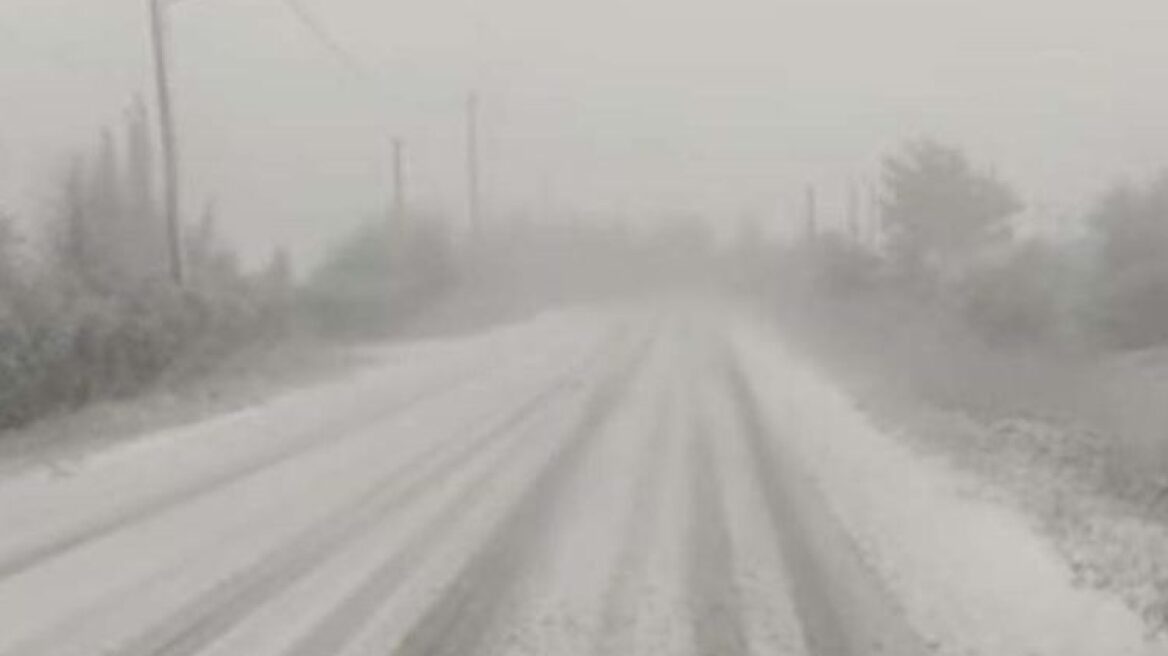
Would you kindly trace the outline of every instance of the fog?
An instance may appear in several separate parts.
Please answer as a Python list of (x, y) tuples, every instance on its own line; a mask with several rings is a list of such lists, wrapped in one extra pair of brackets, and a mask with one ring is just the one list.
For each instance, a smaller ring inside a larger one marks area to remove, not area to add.
[(1069, 0), (420, 0), (0, 0), (0, 654), (317, 656), (329, 654), (925, 656), (1164, 656), (1168, 651), (1168, 12), (1163, 0), (1082, 3)]
[[(227, 231), (251, 257), (265, 256), (274, 242), (309, 260), (359, 216), (386, 206), (390, 137), (407, 141), (412, 202), (455, 213), (463, 211), (463, 102), (469, 88), (481, 95), (485, 203), (491, 216), (549, 207), (632, 218), (680, 211), (701, 213), (718, 222), (750, 217), (777, 226), (797, 219), (805, 184), (820, 186), (826, 216), (839, 216), (849, 187), (871, 183), (881, 156), (906, 137), (928, 136), (960, 144), (979, 160), (991, 162), (1024, 191), (1033, 220), (1056, 221), (1117, 178), (1146, 176), (1168, 148), (1166, 77), (1168, 6), (1154, 0), (1079, 2), (989, 0), (665, 1), (568, 3), (527, 0), (396, 3), (367, 0), (301, 1), (350, 60), (342, 61), (279, 0), (177, 0), (172, 7), (175, 92), (188, 216), (214, 198)], [(145, 6), (140, 0), (6, 0), (0, 6), (0, 195), (8, 205), (42, 209), (51, 194), (45, 182), (73, 148), (122, 114), (134, 93), (151, 98)]]

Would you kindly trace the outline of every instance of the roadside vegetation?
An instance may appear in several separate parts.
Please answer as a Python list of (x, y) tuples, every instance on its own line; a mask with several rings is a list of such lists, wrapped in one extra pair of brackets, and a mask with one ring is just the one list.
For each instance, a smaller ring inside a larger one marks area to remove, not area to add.
[(129, 114), (124, 129), (104, 131), (94, 149), (74, 156), (58, 184), (51, 215), (17, 225), (16, 217), (7, 217), (0, 229), (0, 429), (16, 427), (51, 413), (107, 397), (119, 397), (135, 393), (181, 362), (216, 358), (242, 344), (264, 339), (280, 330), (290, 289), (288, 261), (278, 254), (262, 271), (245, 272), (216, 232), (214, 212), (208, 212), (184, 242), (190, 284), (182, 289), (169, 283), (167, 250), (162, 225), (154, 205), (149, 142), (144, 112), (139, 108)]
[(104, 402), (137, 397), (169, 378), (208, 376), (251, 352), (299, 343), (386, 337), (414, 323), (453, 331), (529, 314), (555, 303), (619, 298), (631, 300), (681, 289), (762, 296), (786, 324), (789, 332), (856, 386), (878, 416), (882, 414), (931, 447), (1003, 484), (1040, 516), (1086, 583), (1117, 590), (1157, 628), (1168, 624), (1168, 439), (1168, 172), (1145, 183), (1118, 185), (1053, 230), (1037, 230), (1023, 194), (958, 149), (932, 141), (910, 142), (882, 163), (878, 224), (861, 225), (854, 216), (833, 229), (810, 211), (804, 235), (787, 242), (748, 222), (735, 233), (700, 216), (669, 216), (635, 225), (597, 218), (493, 216), (490, 229), (472, 232), (440, 215), (416, 211), (397, 216), (374, 215), (328, 249), (320, 265), (298, 275), (288, 256), (279, 250), (261, 267), (247, 267), (220, 234), (213, 206), (185, 226), (181, 247), (185, 281), (173, 282), (146, 113), (137, 105), (68, 163), (59, 179), (51, 211), (40, 217), (17, 217), (0, 210), (0, 432)]
[[(139, 104), (127, 111), (123, 124), (108, 128), (67, 162), (43, 216), (17, 216), (0, 208), (0, 433), (49, 417), (68, 414), (86, 406), (136, 397), (162, 384), (178, 382), (201, 390), (201, 380), (267, 360), (261, 352), (275, 348), (288, 355), (287, 343), (310, 349), (335, 338), (374, 333), (437, 295), (454, 274), (448, 239), (437, 217), (419, 217), (386, 226), (387, 220), (371, 221), (333, 249), (319, 269), (296, 275), (288, 254), (277, 249), (263, 265), (247, 267), (218, 229), (218, 216), (212, 204), (183, 228), (181, 243), (184, 280), (180, 286), (173, 278), (146, 110)], [(320, 363), (310, 355), (300, 359)]]
[(1054, 231), (1033, 230), (1023, 197), (1006, 182), (973, 164), (960, 150), (930, 141), (912, 142), (883, 163), (879, 228), (863, 234), (847, 230), (811, 232), (771, 265), (765, 277), (779, 281), (777, 307), (791, 329), (862, 389), (862, 398), (910, 434), (1010, 488), (1043, 519), (1085, 583), (1116, 590), (1155, 627), (1168, 628), (1168, 448), (1168, 253), (1168, 172), (1146, 183), (1116, 186)]
[(331, 247), (320, 265), (310, 272), (299, 291), (297, 306), (301, 327), (315, 334), (331, 337), (359, 338), (378, 337), (401, 327), (403, 322), (425, 309), (447, 293), (459, 277), (450, 226), (442, 215), (412, 214), (401, 218), (375, 217), (365, 221)]
[[(57, 434), (102, 432), (70, 419), (80, 411), (85, 425), (97, 412), (114, 433), (167, 422), (104, 416), (138, 412), (105, 410), (130, 405), (181, 418), (224, 409), (219, 402), (195, 404), (204, 410), (174, 407), (177, 396), (214, 397), (221, 388), (254, 400), (258, 386), (251, 369), (283, 376), (264, 353), (274, 352), (331, 372), (311, 351), (345, 350), (345, 345), (402, 334), (466, 331), (482, 324), (523, 317), (556, 303), (647, 294), (667, 285), (686, 286), (711, 279), (710, 272), (724, 263), (708, 223), (696, 216), (671, 217), (639, 229), (601, 220), (558, 221), (547, 217), (494, 216), (489, 229), (474, 233), (443, 215), (418, 209), (392, 216), (376, 212), (326, 248), (318, 265), (299, 271), (286, 253), (276, 249), (261, 267), (248, 266), (219, 231), (220, 220), (213, 203), (184, 225), (181, 236), (183, 282), (173, 279), (150, 126), (144, 106), (135, 103), (120, 124), (104, 130), (66, 162), (42, 216), (17, 216), (0, 211), (0, 442), (0, 455), (69, 440)], [(286, 366), (293, 378), (304, 379), (299, 363)], [(56, 421), (28, 429), (48, 417)]]

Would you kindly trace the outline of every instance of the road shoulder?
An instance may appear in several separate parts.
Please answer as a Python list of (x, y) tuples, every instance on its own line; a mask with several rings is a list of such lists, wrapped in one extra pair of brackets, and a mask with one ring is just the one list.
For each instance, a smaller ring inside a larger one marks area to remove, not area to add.
[(791, 452), (808, 471), (868, 561), (904, 604), (911, 623), (939, 654), (1047, 654), (1095, 656), (1099, 654), (1160, 654), (1167, 645), (1147, 638), (1144, 623), (1114, 596), (1076, 586), (1071, 568), (1020, 507), (984, 496), (986, 482), (954, 467), (941, 458), (927, 456), (881, 430), (836, 383), (825, 378), (817, 368), (776, 345), (772, 328), (745, 321), (734, 337), (739, 356), (768, 402), (763, 403), (772, 425), (782, 426)]

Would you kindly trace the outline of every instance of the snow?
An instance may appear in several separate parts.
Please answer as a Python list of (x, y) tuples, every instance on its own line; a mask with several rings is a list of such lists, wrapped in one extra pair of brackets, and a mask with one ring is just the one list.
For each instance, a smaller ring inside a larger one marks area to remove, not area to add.
[[(610, 324), (564, 314), (502, 332), (455, 342), (445, 350), (441, 344), (419, 346), (430, 356), (416, 360), (410, 351), (389, 350), (387, 364), (347, 382), (324, 385), (236, 414), (125, 445), (91, 460), (67, 479), (34, 469), (0, 485), (0, 564), (128, 514), (135, 520), (134, 531), (113, 530), (0, 582), (0, 616), (7, 628), (0, 632), (0, 653), (17, 645), (30, 654), (51, 643), (53, 653), (92, 653), (94, 645), (115, 645), (139, 627), (178, 609), (187, 599), (255, 564), (257, 558), (346, 506), (373, 484), (447, 439), (464, 438), (511, 404), (499, 399), (526, 398), (539, 393), (593, 349)], [(132, 512), (191, 490), (194, 497), (139, 519)], [(488, 362), (508, 357), (507, 367), (488, 378), (473, 375)], [(418, 404), (419, 390), (440, 389), (444, 395)], [(252, 471), (253, 463), (269, 464), (276, 457), (276, 464)], [(237, 471), (243, 475), (214, 485)]]
[(506, 653), (554, 654), (561, 656), (593, 654), (604, 620), (610, 581), (621, 574), (617, 570), (620, 552), (627, 537), (625, 530), (633, 512), (628, 503), (638, 479), (647, 464), (645, 449), (652, 436), (653, 419), (657, 411), (660, 354), (648, 373), (639, 377), (629, 396), (596, 436), (597, 446), (592, 450), (551, 525), (543, 528), (544, 541), (523, 582), (496, 635), (481, 644), (479, 654)]
[(790, 581), (777, 545), (779, 538), (776, 528), (767, 516), (761, 490), (749, 472), (750, 454), (742, 440), (725, 438), (742, 430), (725, 398), (710, 394), (704, 410), (709, 414), (709, 429), (715, 437), (716, 457), (721, 465), (734, 558), (737, 564), (735, 584), (742, 602), (743, 618), (752, 654), (767, 654), (802, 655), (807, 653), (806, 640), (799, 622), (792, 597), (784, 592), (790, 589)]
[(1037, 533), (1018, 510), (968, 494), (975, 482), (937, 460), (927, 460), (875, 429), (855, 404), (811, 365), (781, 346), (774, 332), (755, 321), (740, 321), (733, 333), (733, 344), (764, 398), (768, 423), (813, 475), (841, 521), (904, 605), (915, 628), (937, 646), (937, 654), (981, 654), (997, 656), (1149, 656), (1168, 653), (1168, 644), (1147, 638), (1142, 622), (1113, 597), (1074, 586), (1072, 573), (1051, 545)]
[[(205, 656), (393, 653), (421, 634), (481, 653), (688, 655), (721, 640), (741, 640), (753, 653), (808, 654), (784, 547), (795, 528), (778, 525), (733, 388), (725, 383), (727, 342), (761, 401), (762, 418), (776, 449), (806, 469), (833, 515), (914, 626), (944, 656), (1151, 656), (1168, 652), (1144, 637), (1142, 623), (1115, 598), (1075, 587), (1068, 566), (1017, 510), (970, 492), (978, 483), (880, 433), (838, 388), (790, 351), (759, 321), (731, 311), (671, 307), (667, 313), (590, 308), (551, 313), (472, 337), (374, 349), (375, 364), (348, 379), (314, 386), (232, 415), (137, 440), (86, 460), (66, 478), (38, 468), (0, 481), (0, 591), (0, 653), (69, 655), (163, 653), (173, 644)], [(599, 397), (604, 417), (585, 434), (580, 428)], [(633, 358), (639, 336), (656, 334), (645, 360)], [(628, 387), (614, 386), (615, 374), (632, 365)], [(459, 603), (460, 583), (480, 584)]]

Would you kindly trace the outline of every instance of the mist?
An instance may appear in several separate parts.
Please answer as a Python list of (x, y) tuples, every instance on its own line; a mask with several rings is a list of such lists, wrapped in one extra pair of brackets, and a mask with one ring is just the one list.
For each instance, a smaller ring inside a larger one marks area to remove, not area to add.
[[(274, 241), (312, 259), (342, 227), (323, 216), (376, 211), (388, 202), (389, 139), (400, 136), (410, 144), (411, 195), (422, 205), (451, 212), (462, 211), (462, 103), (468, 88), (482, 95), (484, 199), (497, 215), (550, 204), (588, 214), (632, 216), (695, 211), (720, 222), (748, 215), (778, 226), (796, 221), (806, 183), (833, 190), (823, 202), (840, 207), (848, 186), (873, 182), (881, 154), (903, 139), (927, 135), (964, 145), (1024, 188), (1036, 221), (1054, 221), (1116, 179), (1146, 176), (1166, 146), (1159, 119), (1168, 109), (1160, 61), (1168, 54), (1160, 34), (1168, 13), (1160, 2), (1100, 3), (834, 0), (829, 2), (738, 2), (716, 7), (694, 2), (501, 3), (435, 2), (419, 7), (353, 0), (308, 7), (347, 54), (342, 61), (278, 1), (177, 2), (173, 9), (176, 111), (180, 127), (188, 214), (214, 198), (228, 232), (255, 259)], [(5, 197), (37, 209), (47, 203), (44, 180), (74, 144), (120, 115), (133, 95), (148, 93), (150, 64), (146, 12), (140, 1), (103, 0), (80, 9), (73, 2), (10, 0), (0, 10), (0, 80), (4, 110), (2, 143)]]
[(5, 0), (0, 6), (0, 655), (423, 655), (1162, 656), (1168, 652), (1168, 135), (1168, 5), (1147, 0), (1108, 3), (986, 0), (641, 0), (637, 2), (278, 0)]

